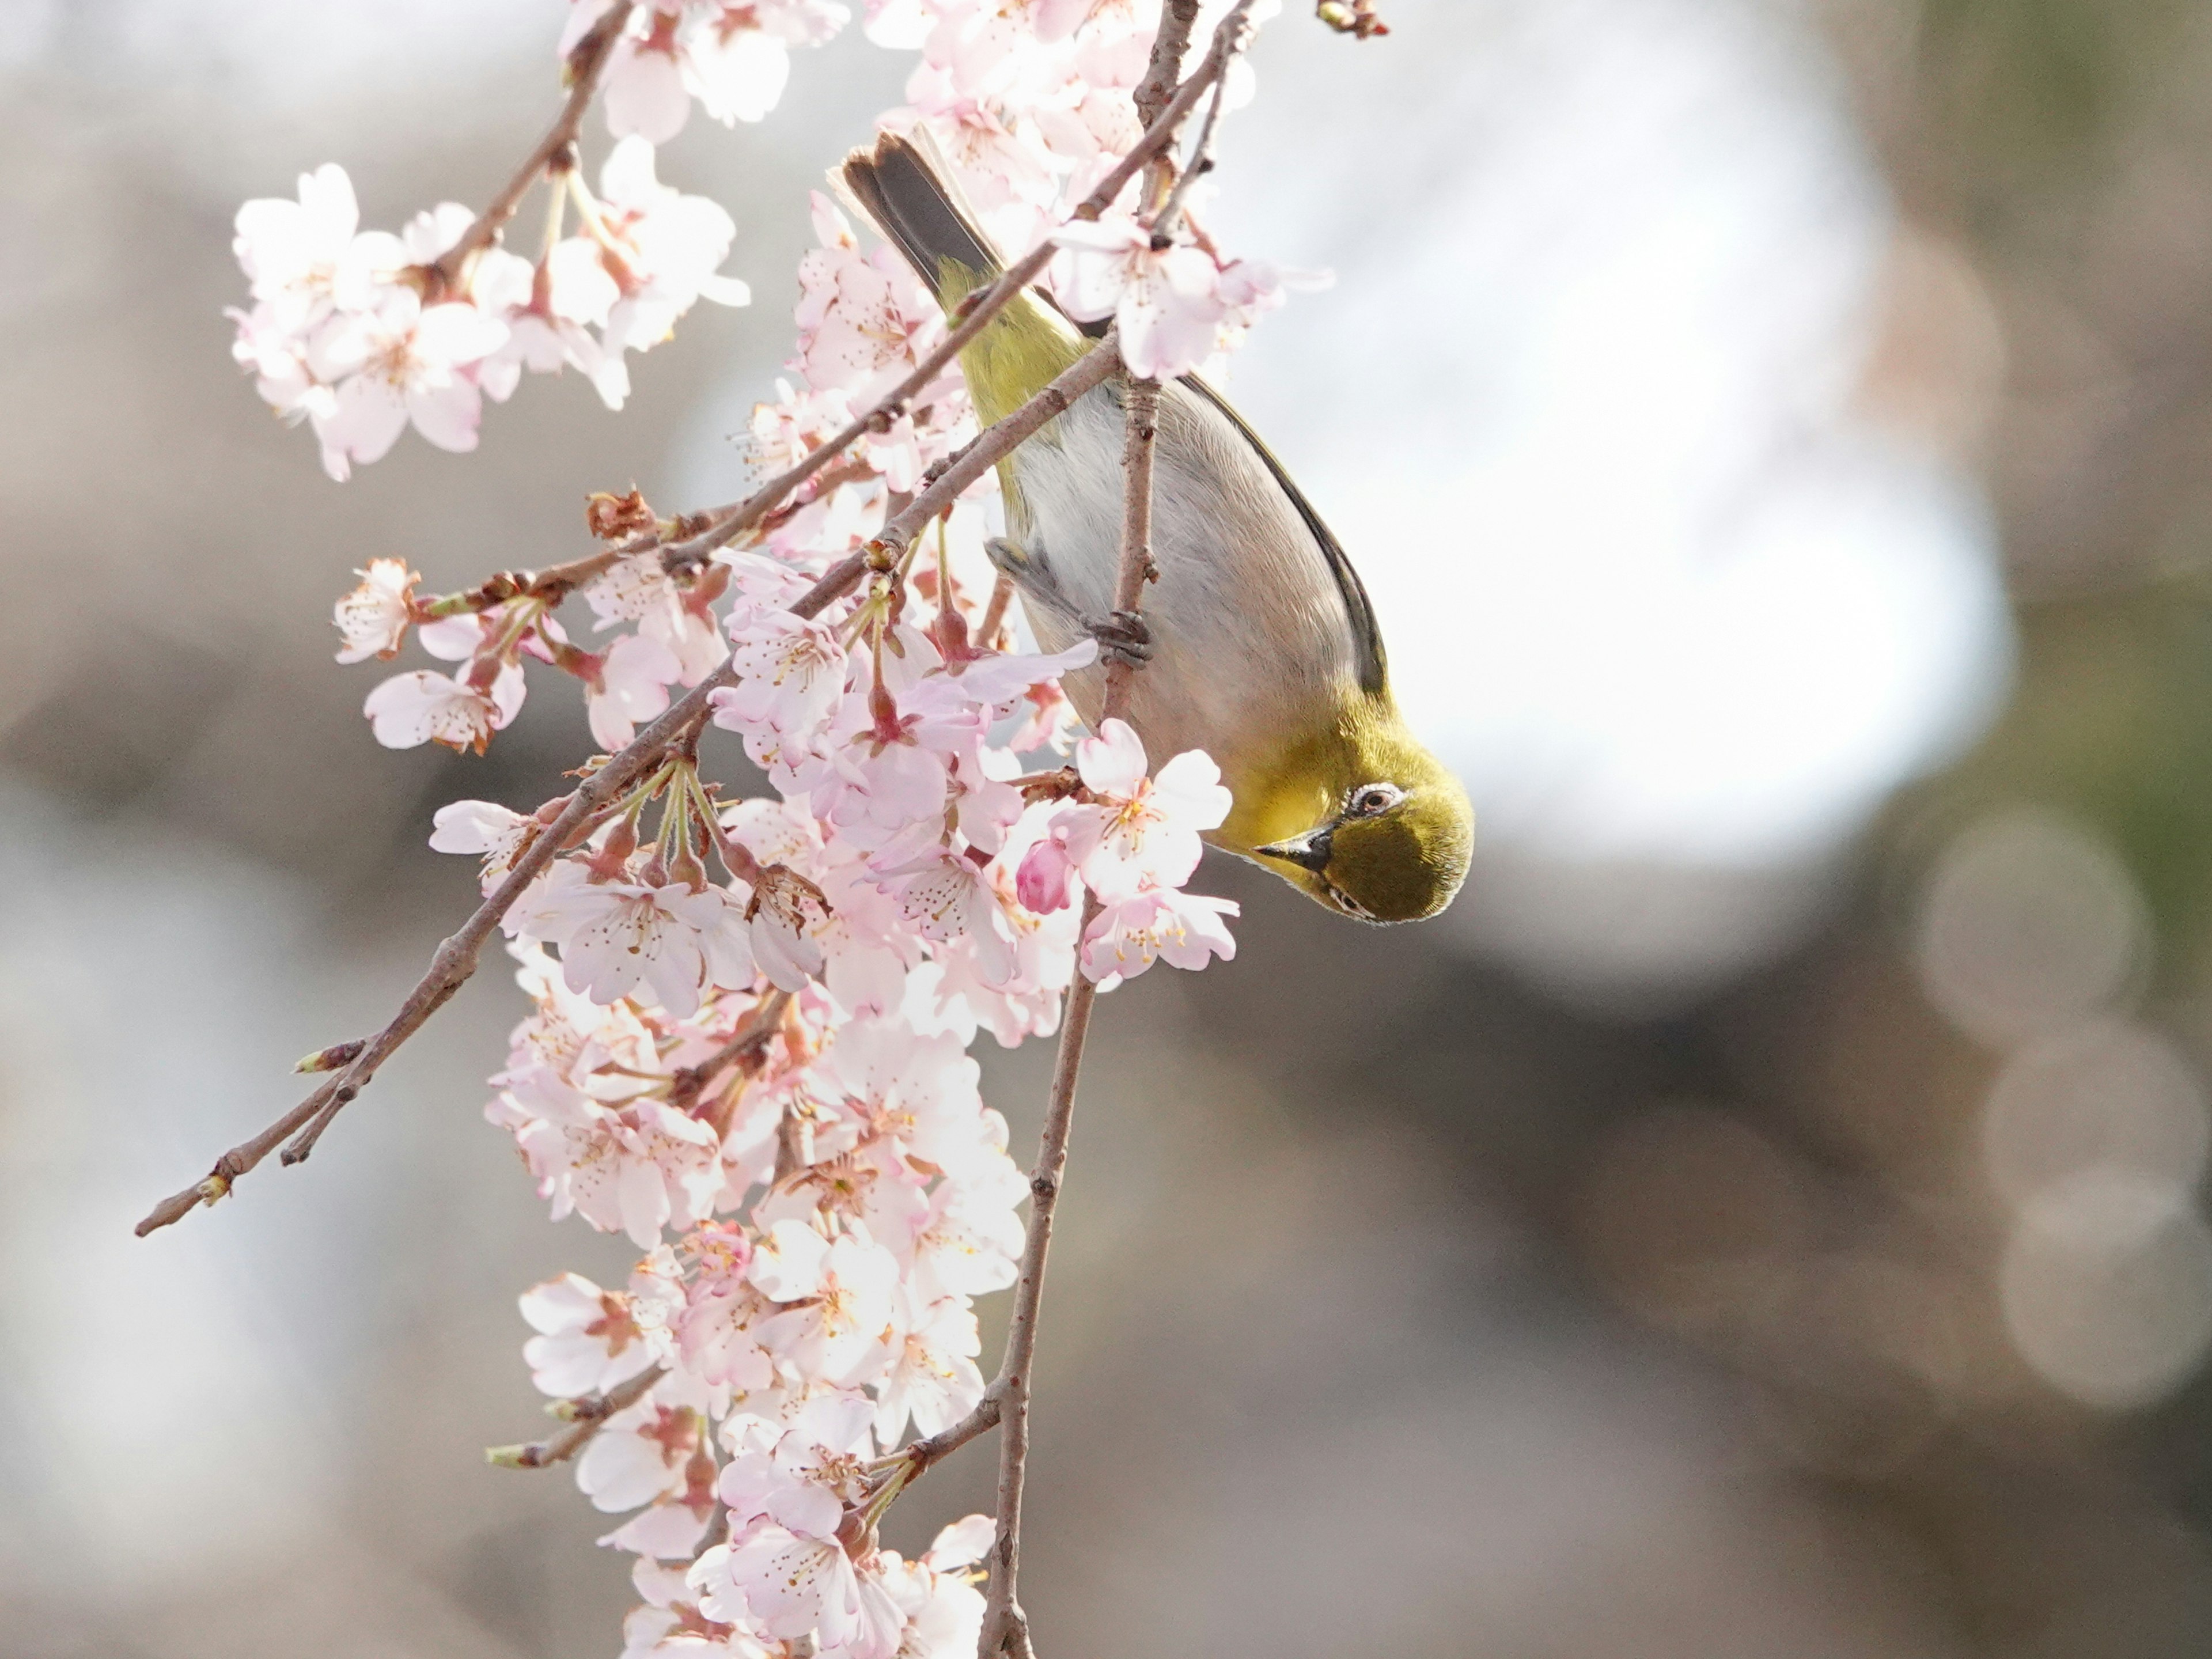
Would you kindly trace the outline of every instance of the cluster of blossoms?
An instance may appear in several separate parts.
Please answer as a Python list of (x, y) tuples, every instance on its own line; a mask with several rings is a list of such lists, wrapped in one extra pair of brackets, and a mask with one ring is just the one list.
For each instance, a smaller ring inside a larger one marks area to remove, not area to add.
[[(719, 205), (659, 182), (653, 149), (683, 129), (694, 101), (722, 123), (761, 120), (783, 94), (791, 46), (826, 42), (851, 16), (836, 0), (654, 0), (629, 7), (605, 58), (602, 102), (615, 143), (592, 191), (568, 152), (548, 165), (548, 220), (534, 261), (498, 245), (498, 226), (451, 202), (415, 216), (398, 234), (362, 230), (352, 183), (336, 163), (300, 176), (297, 197), (250, 200), (238, 213), (234, 250), (251, 285), (252, 307), (234, 310), (234, 356), (278, 415), (311, 424), (332, 478), (384, 456), (410, 423), (430, 443), (457, 452), (475, 447), (484, 397), (504, 402), (525, 371), (580, 370), (611, 410), (629, 396), (626, 355), (660, 343), (698, 300), (746, 304), (747, 285), (721, 272), (736, 228)], [(1140, 134), (1132, 92), (1144, 73), (1154, 29), (1134, 0), (866, 0), (866, 33), (881, 46), (921, 49), (904, 104), (882, 118), (893, 130), (927, 129), (1000, 246), (1018, 252), (1050, 238), (1061, 250), (1048, 279), (1065, 310), (1081, 321), (1115, 319), (1132, 372), (1169, 379), (1212, 361), (1284, 296), (1285, 275), (1261, 261), (1224, 258), (1185, 213), (1172, 236), (1158, 237), (1135, 211), (1136, 185), (1095, 223), (1067, 219)], [(572, 65), (608, 22), (615, 0), (572, 0), (560, 55)], [(1229, 104), (1249, 95), (1249, 76), (1239, 61), (1224, 91)], [(1254, 5), (1255, 21), (1280, 3)]]
[[(410, 422), (429, 442), (455, 452), (475, 448), (483, 397), (505, 401), (524, 372), (580, 368), (610, 408), (619, 409), (629, 391), (624, 352), (650, 348), (702, 297), (735, 306), (750, 299), (745, 284), (718, 273), (736, 232), (729, 215), (712, 202), (659, 183), (649, 143), (627, 137), (605, 159), (596, 195), (574, 168), (562, 168), (555, 187), (544, 250), (535, 263), (499, 247), (467, 246), (477, 216), (452, 202), (416, 216), (399, 234), (362, 229), (351, 181), (336, 163), (300, 177), (298, 198), (248, 201), (238, 214), (234, 249), (252, 283), (252, 308), (231, 313), (239, 326), (232, 353), (279, 415), (313, 425), (328, 474), (343, 481), (355, 463), (380, 459)], [(562, 222), (572, 202), (582, 230), (563, 236)]]
[[(991, 738), (1034, 726), (1029, 693), (1091, 655), (1091, 645), (1055, 658), (957, 648), (956, 611), (921, 629), (902, 617), (894, 579), (829, 623), (753, 600), (732, 614), (733, 647), (760, 666), (714, 697), (714, 723), (738, 732), (778, 793), (723, 805), (686, 755), (673, 757), (534, 882), (505, 920), (534, 1011), (517, 1030), (488, 1115), (509, 1131), (556, 1219), (572, 1212), (649, 1252), (618, 1291), (566, 1274), (524, 1297), (532, 1374), (549, 1395), (581, 1396), (653, 1371), (651, 1389), (600, 1427), (577, 1462), (578, 1483), (598, 1508), (632, 1515), (603, 1540), (636, 1554), (630, 1656), (720, 1647), (754, 1656), (811, 1632), (817, 1653), (872, 1659), (973, 1653), (982, 1603), (966, 1571), (990, 1535), (982, 1516), (952, 1528), (916, 1563), (878, 1546), (874, 1525), (911, 1472), (904, 1438), (945, 1430), (981, 1398), (974, 1297), (1012, 1281), (1029, 1188), (965, 1049), (981, 1029), (1008, 1044), (1053, 1030), (1074, 972), (1108, 985), (1162, 958), (1190, 968), (1232, 951), (1224, 902), (1181, 890), (1230, 799), (1204, 755), (1184, 754), (1149, 776), (1141, 744), (1120, 721), (1076, 744), (1074, 768), (1018, 787), (1012, 752)], [(552, 818), (467, 800), (441, 810), (434, 846), (481, 854), (493, 883)], [(1078, 937), (1086, 890), (1103, 901), (1090, 931)], [(637, 827), (657, 803), (658, 833)]]
[[(509, 1132), (554, 1216), (625, 1234), (646, 1255), (619, 1290), (565, 1273), (522, 1297), (534, 1379), (560, 1401), (618, 1394), (574, 1466), (592, 1504), (626, 1518), (602, 1540), (636, 1557), (625, 1659), (670, 1653), (914, 1659), (974, 1652), (985, 1604), (975, 1584), (993, 1523), (970, 1516), (911, 1562), (878, 1543), (878, 1522), (921, 1465), (903, 1449), (958, 1422), (983, 1396), (974, 1298), (1014, 1280), (1028, 1188), (966, 1050), (983, 1030), (1006, 1046), (1054, 1031), (1078, 974), (1106, 989), (1161, 961), (1191, 969), (1233, 953), (1230, 903), (1183, 890), (1231, 799), (1202, 752), (1152, 765), (1135, 732), (1116, 720), (1079, 738), (1061, 678), (1092, 667), (1094, 645), (1048, 656), (1020, 651), (981, 546), (997, 506), (988, 476), (858, 587), (816, 612), (799, 602), (822, 574), (870, 542), (976, 427), (960, 377), (951, 372), (907, 398), (729, 546), (667, 556), (702, 521), (660, 520), (637, 495), (592, 498), (602, 552), (549, 577), (498, 577), (471, 592), (430, 598), (403, 561), (375, 560), (336, 610), (343, 663), (396, 657), (412, 637), (442, 664), (386, 678), (365, 705), (380, 743), (482, 750), (523, 705), (529, 660), (580, 679), (593, 741), (610, 752), (710, 677), (704, 725), (736, 735), (772, 793), (732, 801), (703, 776), (696, 725), (563, 842), (501, 917), (533, 1011), (516, 1030), (487, 1115)], [(652, 155), (698, 101), (718, 119), (757, 119), (781, 91), (787, 46), (827, 38), (847, 17), (827, 0), (663, 0), (628, 8), (603, 56), (603, 94), (617, 142), (596, 197), (562, 168), (544, 253), (533, 265), (489, 242), (447, 267), (473, 221), (442, 208), (396, 238), (358, 233), (349, 186), (334, 167), (303, 179), (300, 201), (248, 204), (238, 239), (256, 297), (237, 347), (273, 404), (313, 422), (332, 474), (382, 453), (408, 420), (447, 447), (470, 447), (482, 393), (504, 398), (523, 368), (580, 367), (618, 404), (623, 351), (655, 341), (698, 296), (726, 300), (727, 216), (653, 182)], [(921, 54), (891, 126), (923, 132), (1005, 246), (1061, 245), (1054, 281), (1073, 315), (1115, 318), (1131, 369), (1171, 376), (1227, 347), (1281, 289), (1272, 270), (1220, 257), (1195, 227), (1156, 239), (1126, 204), (1082, 225), (1066, 218), (1139, 135), (1133, 97), (1153, 34), (1132, 0), (868, 0), (868, 34)], [(756, 459), (780, 471), (871, 408), (945, 338), (939, 307), (889, 249), (865, 250), (843, 214), (817, 196), (788, 377), (751, 422)], [(489, 893), (563, 816), (567, 796), (526, 813), (472, 799), (438, 811), (433, 847), (479, 856)], [(574, 0), (564, 58), (615, 20), (611, 0)], [(586, 644), (556, 614), (573, 595), (591, 619)]]

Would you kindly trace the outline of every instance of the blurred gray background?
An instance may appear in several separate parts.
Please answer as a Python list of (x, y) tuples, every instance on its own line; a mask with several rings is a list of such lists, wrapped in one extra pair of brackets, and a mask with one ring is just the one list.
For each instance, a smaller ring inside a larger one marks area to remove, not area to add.
[[(2171, 0), (1384, 0), (1394, 34), (1361, 46), (1325, 33), (1295, 0), (1257, 46), (1261, 100), (1228, 126), (1216, 227), (1230, 247), (1338, 274), (1258, 330), (1231, 388), (1331, 517), (1376, 594), (1404, 695), (1467, 778), (1485, 824), (1474, 878), (1447, 920), (1384, 934), (1343, 925), (1226, 862), (1201, 882), (1245, 902), (1236, 963), (1115, 993), (1097, 1029), (1043, 1340), (1027, 1601), (1047, 1650), (1257, 1655), (2193, 1656), (2212, 1645), (2212, 1246), (2201, 1192), (2212, 1028), (2212, 17)], [(28, 1656), (592, 1656), (618, 1652), (626, 1571), (566, 1475), (488, 1469), (479, 1448), (538, 1432), (514, 1296), (563, 1267), (614, 1281), (630, 1250), (544, 1212), (479, 1103), (520, 999), (492, 966), (298, 1169), (265, 1169), (217, 1210), (138, 1242), (137, 1217), (289, 1103), (293, 1057), (381, 1020), (471, 893), (469, 869), (423, 850), (431, 811), (456, 794), (533, 803), (586, 744), (580, 707), (549, 685), (484, 760), (377, 749), (358, 713), (375, 671), (334, 667), (328, 605), (369, 556), (403, 555), (441, 587), (580, 552), (583, 495), (637, 483), (664, 511), (731, 500), (750, 477), (738, 434), (787, 349), (809, 183), (898, 95), (904, 63), (851, 35), (796, 62), (782, 109), (732, 133), (695, 117), (662, 173), (730, 207), (751, 309), (695, 311), (611, 417), (575, 377), (528, 383), (461, 458), (415, 440), (336, 487), (228, 362), (235, 206), (341, 160), (373, 225), (495, 188), (552, 112), (555, 0), (9, 0), (1, 5), (0, 595), (0, 1651)], [(985, 1503), (985, 1458), (971, 1451), (900, 1504), (894, 1543)], [(986, 1052), (987, 1087), (1027, 1146), (1048, 1056)]]

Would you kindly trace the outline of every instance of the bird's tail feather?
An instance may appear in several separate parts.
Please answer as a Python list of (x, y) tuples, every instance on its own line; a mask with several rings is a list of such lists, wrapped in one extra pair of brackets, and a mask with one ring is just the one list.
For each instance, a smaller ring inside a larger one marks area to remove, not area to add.
[(933, 293), (947, 304), (999, 275), (1005, 264), (956, 197), (945, 172), (910, 140), (896, 134), (883, 133), (872, 149), (854, 149), (832, 178), (840, 195), (867, 217), (904, 256)]

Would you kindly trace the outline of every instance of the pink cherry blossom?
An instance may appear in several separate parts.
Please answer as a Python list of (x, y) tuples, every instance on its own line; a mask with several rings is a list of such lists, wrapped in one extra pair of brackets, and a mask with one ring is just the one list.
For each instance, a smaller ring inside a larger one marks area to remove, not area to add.
[(835, 629), (821, 622), (803, 620), (781, 610), (744, 612), (743, 626), (732, 626), (731, 657), (738, 684), (712, 694), (714, 723), (744, 734), (748, 752), (759, 764), (791, 766), (816, 754), (838, 708), (846, 684), (847, 658)]
[(1001, 921), (998, 892), (975, 862), (939, 846), (917, 858), (892, 865), (880, 873), (879, 884), (896, 899), (900, 916), (925, 939), (943, 942), (965, 934), (973, 940), (977, 963), (987, 981), (1002, 984), (1011, 976), (1015, 960), (1011, 937)]
[(1065, 252), (1055, 270), (1055, 291), (1072, 316), (1082, 320), (1115, 319), (1125, 361), (1132, 373), (1147, 378), (1168, 380), (1197, 368), (1215, 352), (1221, 327), (1235, 310), (1221, 291), (1221, 273), (1213, 259), (1194, 246), (1179, 242), (1155, 250), (1147, 228), (1127, 216), (1109, 216), (1094, 222), (1070, 222), (1055, 233), (1054, 239)]
[(659, 1357), (633, 1314), (629, 1297), (604, 1290), (582, 1276), (568, 1272), (532, 1288), (520, 1299), (523, 1316), (539, 1334), (525, 1345), (524, 1357), (532, 1371), (532, 1381), (544, 1393), (558, 1397), (573, 1397), (605, 1391), (646, 1370)]
[(1146, 886), (1179, 887), (1196, 868), (1202, 852), (1201, 832), (1218, 827), (1234, 804), (1230, 792), (1219, 783), (1219, 769), (1200, 750), (1179, 754), (1150, 778), (1142, 742), (1126, 721), (1109, 720), (1097, 735), (1078, 743), (1075, 763), (1084, 783), (1097, 798), (1096, 804), (1062, 807), (1056, 817), (1066, 830), (1066, 850), (1093, 890), (1109, 899)]
[(416, 671), (388, 678), (370, 693), (363, 706), (377, 742), (389, 748), (410, 748), (431, 741), (455, 750), (483, 753), (493, 732), (506, 726), (520, 711), (525, 695), (525, 678), (520, 665), (510, 661), (499, 666), (488, 690), (429, 671)]
[[(817, 391), (843, 390), (863, 406), (890, 389), (943, 337), (942, 313), (897, 254), (884, 246), (863, 255), (843, 214), (817, 192), (814, 198), (814, 222), (822, 245), (803, 256), (799, 268), (801, 298), (795, 315), (799, 332), (796, 366)], [(918, 401), (927, 404), (937, 393), (926, 392)]]
[(688, 1465), (704, 1447), (705, 1413), (688, 1404), (663, 1403), (658, 1396), (682, 1392), (664, 1382), (644, 1401), (609, 1419), (584, 1449), (578, 1463), (577, 1482), (598, 1510), (617, 1513), (635, 1509), (666, 1496), (683, 1494), (688, 1483)]
[(434, 816), (434, 831), (428, 842), (433, 850), (452, 854), (475, 854), (483, 858), (480, 883), (487, 893), (502, 879), (540, 824), (538, 821), (494, 803), (474, 800), (459, 800), (441, 807)]
[(624, 1232), (642, 1249), (653, 1245), (666, 1225), (690, 1226), (702, 1219), (723, 1186), (718, 1143), (710, 1127), (658, 1101), (639, 1097), (613, 1110), (577, 1092), (555, 1105), (543, 1086), (536, 1090), (512, 1087), (486, 1109), (488, 1117), (515, 1132), (518, 1146), (556, 1221), (575, 1212), (598, 1231)]
[(326, 472), (339, 482), (349, 476), (351, 464), (380, 459), (410, 421), (422, 435), (441, 448), (464, 452), (475, 448), (482, 394), (462, 371), (498, 349), (507, 338), (506, 325), (464, 301), (425, 306), (411, 288), (394, 287), (384, 291), (374, 309), (346, 313), (318, 332), (307, 360), (317, 377), (335, 387), (328, 411), (311, 411)]
[(337, 601), (333, 616), (343, 642), (336, 659), (342, 664), (352, 664), (374, 657), (387, 659), (399, 652), (411, 618), (411, 596), (421, 577), (402, 560), (379, 557), (358, 573), (363, 579), (360, 585)]
[(1168, 890), (1146, 889), (1107, 903), (1085, 935), (1081, 953), (1082, 972), (1107, 989), (1147, 969), (1157, 958), (1187, 970), (1202, 969), (1212, 957), (1231, 959), (1236, 947), (1223, 919), (1240, 913), (1235, 902)]
[(799, 1221), (778, 1221), (769, 1231), (754, 1256), (748, 1277), (763, 1293), (787, 1308), (769, 1318), (761, 1331), (762, 1345), (809, 1372), (838, 1382), (871, 1359), (871, 1348), (884, 1341), (890, 1329), (897, 1265), (887, 1253), (863, 1238), (845, 1232), (831, 1242)]
[(972, 1304), (965, 1295), (947, 1295), (913, 1312), (898, 1322), (903, 1334), (888, 1375), (880, 1385), (876, 1419), (877, 1437), (884, 1444), (896, 1443), (910, 1419), (917, 1434), (933, 1435), (957, 1422), (980, 1400), (985, 1384), (975, 1361), (981, 1345)]
[(725, 210), (705, 198), (684, 194), (657, 181), (651, 143), (634, 135), (618, 143), (601, 169), (599, 214), (610, 246), (604, 254), (622, 295), (610, 309), (604, 338), (609, 347), (643, 350), (669, 336), (675, 323), (702, 297), (731, 307), (749, 303), (750, 291), (743, 282), (717, 274), (735, 236), (735, 225)]
[(637, 725), (658, 716), (668, 707), (668, 685), (680, 678), (683, 666), (664, 642), (643, 632), (620, 636), (600, 659), (598, 673), (586, 683), (586, 705), (592, 738), (610, 752), (630, 742)]
[(708, 985), (739, 988), (751, 985), (755, 969), (742, 908), (726, 890), (712, 885), (697, 893), (679, 883), (655, 887), (629, 882), (570, 882), (542, 896), (526, 921), (532, 933), (560, 948), (567, 985), (598, 1002), (611, 1003), (643, 988), (659, 1005), (679, 1018), (694, 1012)]
[(234, 249), (271, 327), (287, 333), (300, 334), (319, 322), (341, 303), (358, 304), (364, 299), (372, 267), (369, 250), (356, 250), (359, 212), (350, 181), (343, 167), (331, 163), (299, 177), (297, 199), (263, 198), (246, 202), (237, 215)]

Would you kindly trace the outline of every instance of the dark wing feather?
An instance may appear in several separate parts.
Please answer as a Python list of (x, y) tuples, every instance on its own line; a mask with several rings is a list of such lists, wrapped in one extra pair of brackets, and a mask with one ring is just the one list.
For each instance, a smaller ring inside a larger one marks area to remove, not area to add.
[(1267, 447), (1221, 395), (1195, 375), (1184, 375), (1181, 382), (1224, 415), (1261, 459), (1297, 511), (1324, 555), (1345, 605), (1354, 633), (1356, 659), (1360, 686), (1370, 694), (1380, 694), (1386, 686), (1386, 659), (1379, 628), (1369, 598), (1348, 555)]

